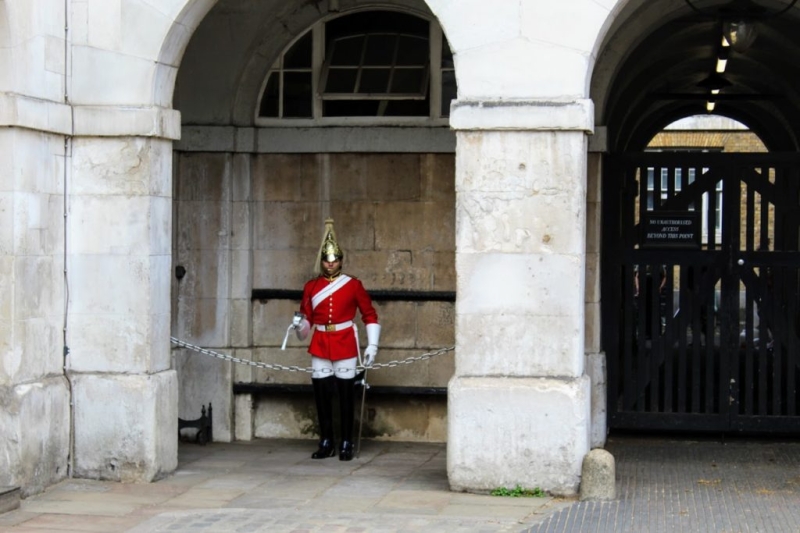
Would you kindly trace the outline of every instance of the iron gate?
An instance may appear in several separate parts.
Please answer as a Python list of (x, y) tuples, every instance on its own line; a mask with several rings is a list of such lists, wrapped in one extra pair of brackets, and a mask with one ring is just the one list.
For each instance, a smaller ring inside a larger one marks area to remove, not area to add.
[(793, 154), (738, 154), (674, 152), (608, 155), (603, 188), (603, 344), (608, 360), (608, 406), (609, 428), (631, 428), (764, 432), (800, 432), (800, 355), (800, 251), (800, 156)]

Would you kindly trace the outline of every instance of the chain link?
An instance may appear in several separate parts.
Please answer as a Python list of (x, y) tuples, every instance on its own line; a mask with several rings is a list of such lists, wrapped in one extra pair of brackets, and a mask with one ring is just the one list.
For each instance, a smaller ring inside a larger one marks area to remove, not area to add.
[[(171, 342), (176, 345), (206, 355), (235, 363), (271, 370), (298, 372), (313, 373), (313, 369), (309, 367), (290, 366), (273, 363), (266, 363), (243, 359), (224, 354), (200, 347), (178, 339), (174, 337), (170, 337)], [(399, 366), (429, 359), (455, 350), (455, 346), (452, 346), (401, 360), (395, 360), (384, 363), (375, 363), (369, 367), (369, 370), (384, 368), (393, 368)], [(357, 365), (356, 370), (363, 370), (367, 368), (362, 365)]]

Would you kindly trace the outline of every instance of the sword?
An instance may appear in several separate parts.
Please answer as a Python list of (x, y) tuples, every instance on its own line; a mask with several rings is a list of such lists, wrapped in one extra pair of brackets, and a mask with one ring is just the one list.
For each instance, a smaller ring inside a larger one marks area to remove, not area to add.
[(291, 331), (299, 327), (301, 322), (304, 316), (301, 312), (295, 312), (292, 324), (288, 327), (282, 343), (281, 350), (285, 350), (289, 336)]
[(360, 455), (360, 447), (363, 425), (364, 417), (365, 399), (365, 395), (366, 391), (369, 387), (366, 380), (367, 374), (367, 369), (365, 367), (361, 382), (362, 388), (362, 394), (360, 412), (359, 422), (358, 435), (356, 446), (356, 451), (355, 455), (358, 459)]
[(287, 329), (281, 348), (281, 350), (285, 350), (289, 336), (292, 330), (296, 328), (294, 324), (291, 324)]

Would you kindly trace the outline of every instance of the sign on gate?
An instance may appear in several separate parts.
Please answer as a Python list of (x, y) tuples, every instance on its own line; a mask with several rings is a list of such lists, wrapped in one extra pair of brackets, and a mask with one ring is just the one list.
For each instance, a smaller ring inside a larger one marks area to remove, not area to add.
[(699, 249), (701, 245), (700, 213), (693, 211), (668, 212), (664, 211), (646, 212), (643, 220), (642, 229), (642, 246), (650, 248), (694, 248)]

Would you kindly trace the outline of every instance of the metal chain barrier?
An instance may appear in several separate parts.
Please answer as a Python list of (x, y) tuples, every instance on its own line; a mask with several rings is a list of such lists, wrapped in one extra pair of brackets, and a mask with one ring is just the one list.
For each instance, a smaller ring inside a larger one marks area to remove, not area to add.
[[(291, 366), (274, 363), (266, 363), (243, 359), (224, 354), (200, 347), (180, 340), (174, 337), (170, 337), (171, 342), (176, 345), (209, 356), (239, 364), (272, 370), (295, 372), (313, 373), (312, 368), (308, 367)], [(384, 363), (374, 363), (369, 368), (359, 364), (356, 368), (358, 370), (363, 370), (367, 368), (371, 370), (383, 368), (393, 368), (399, 366), (429, 359), (455, 350), (455, 346), (451, 346), (417, 356), (410, 357), (402, 360), (395, 360)]]

